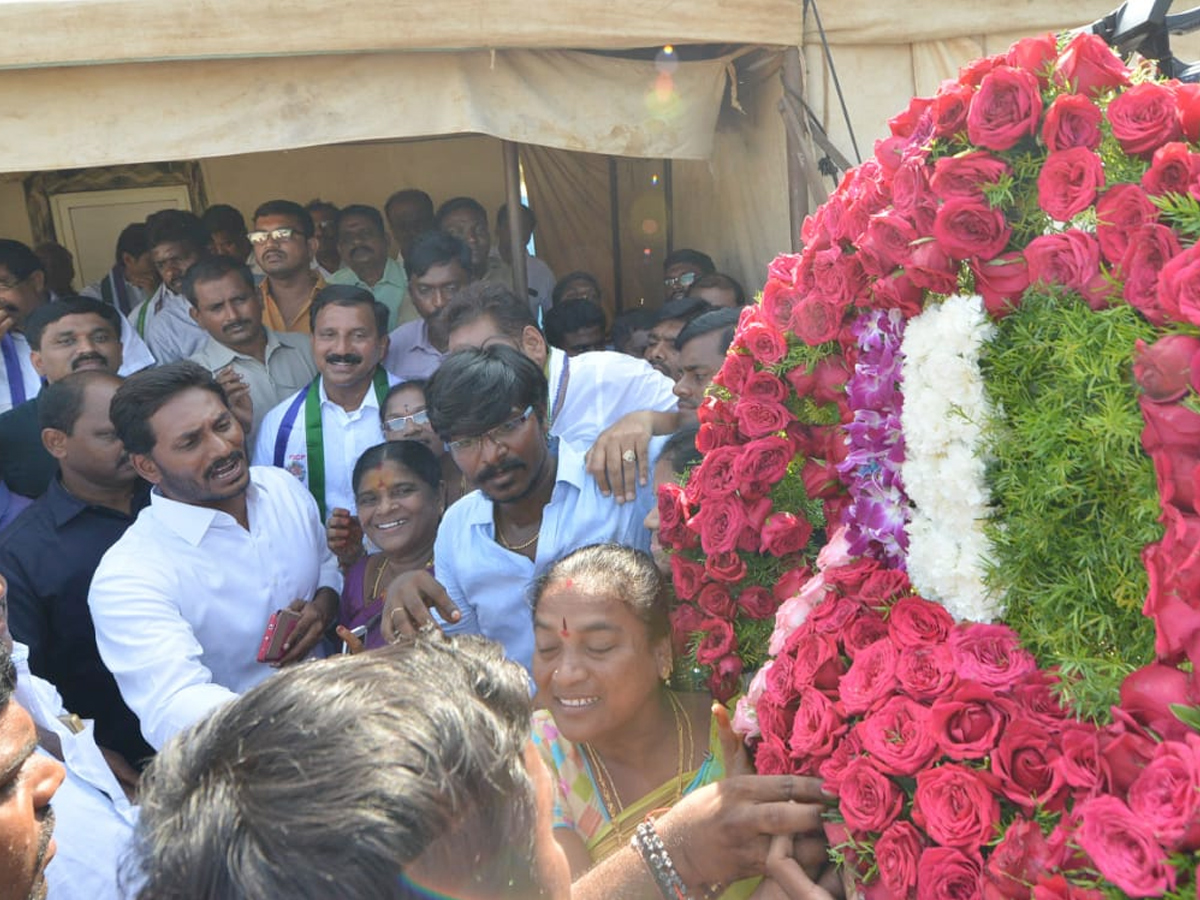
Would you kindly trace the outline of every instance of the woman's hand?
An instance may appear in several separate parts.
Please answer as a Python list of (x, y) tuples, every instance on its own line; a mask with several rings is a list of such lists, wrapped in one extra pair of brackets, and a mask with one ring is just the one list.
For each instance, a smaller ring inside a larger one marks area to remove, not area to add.
[(353, 655), (363, 652), (364, 648), (364, 643), (348, 628), (339, 624), (336, 628), (336, 633), (346, 646), (344, 652)]
[(751, 896), (751, 900), (834, 900), (833, 896), (822, 884), (814, 882), (805, 871), (805, 867), (793, 856), (794, 849), (792, 839), (787, 836), (776, 836), (771, 839), (765, 864), (766, 878)]
[(730, 717), (727, 708), (718, 701), (713, 701), (711, 717), (717, 722), (718, 734), (724, 757), (726, 777), (755, 774), (744, 740), (733, 731)]
[(349, 569), (363, 554), (363, 533), (357, 517), (351, 514), (349, 510), (342, 508), (332, 508), (326, 526), (327, 545), (337, 558), (340, 566), (344, 569)]

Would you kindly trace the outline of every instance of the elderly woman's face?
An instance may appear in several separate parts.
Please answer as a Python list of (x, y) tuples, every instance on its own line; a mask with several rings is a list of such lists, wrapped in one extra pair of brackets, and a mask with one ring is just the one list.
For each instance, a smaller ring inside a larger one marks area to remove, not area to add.
[(540, 598), (535, 617), (535, 651), (532, 668), (540, 702), (551, 712), (562, 735), (573, 742), (619, 739), (622, 730), (636, 725), (641, 717), (658, 715), (659, 689), (664, 673), (670, 671), (670, 638), (653, 641), (646, 626), (623, 600), (569, 579), (551, 583)]
[(375, 545), (387, 554), (402, 554), (432, 544), (442, 514), (438, 493), (404, 464), (386, 459), (380, 465), (365, 472), (359, 482), (356, 493), (357, 511), (365, 533)]

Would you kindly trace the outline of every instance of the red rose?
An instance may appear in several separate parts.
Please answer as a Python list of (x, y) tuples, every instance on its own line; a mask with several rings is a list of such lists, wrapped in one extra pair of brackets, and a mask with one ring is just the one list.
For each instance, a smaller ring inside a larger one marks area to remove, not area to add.
[(895, 308), (900, 310), (906, 319), (919, 314), (922, 308), (922, 291), (905, 273), (901, 272), (876, 280), (870, 287), (875, 307), (884, 310)]
[(934, 223), (934, 237), (941, 247), (952, 256), (962, 259), (970, 257), (989, 259), (999, 254), (1007, 245), (1011, 232), (1002, 210), (991, 207), (982, 199), (954, 197), (945, 202), (939, 210)]
[(950, 635), (949, 643), (954, 657), (957, 673), (963, 680), (975, 680), (986, 686), (998, 689), (1006, 689), (1036, 668), (1036, 662), (1030, 653), (1022, 648), (1015, 632), (1003, 625), (970, 624), (956, 629)]
[(929, 763), (938, 752), (937, 744), (929, 730), (929, 709), (904, 696), (896, 695), (887, 701), (884, 705), (862, 720), (855, 728), (864, 750), (872, 755), (882, 770), (890, 774), (905, 776), (914, 775)]
[(1194, 733), (1189, 733), (1184, 741), (1166, 741), (1158, 745), (1150, 762), (1130, 788), (1128, 799), (1130, 810), (1145, 823), (1155, 838), (1171, 851), (1179, 850), (1194, 851), (1200, 844), (1200, 760), (1197, 756), (1200, 740)]
[(713, 383), (728, 390), (733, 394), (740, 394), (743, 383), (748, 374), (754, 370), (753, 358), (746, 353), (730, 352), (726, 357), (720, 369), (713, 378)]
[(696, 648), (696, 659), (703, 665), (710, 665), (733, 651), (736, 645), (736, 640), (731, 623), (722, 618), (706, 618), (701, 623), (702, 637)]
[(756, 773), (764, 775), (774, 775), (793, 774), (793, 768), (785, 745), (775, 738), (761, 740), (754, 751), (754, 766)]
[(1159, 196), (1169, 193), (1186, 194), (1190, 186), (1200, 170), (1200, 156), (1192, 152), (1188, 144), (1176, 141), (1159, 146), (1154, 152), (1150, 167), (1142, 176), (1141, 185), (1148, 194)]
[(907, 575), (903, 570), (893, 569), (875, 568), (862, 582), (857, 592), (857, 597), (868, 605), (881, 606), (886, 602), (910, 592), (911, 586)]
[(881, 882), (897, 900), (914, 897), (917, 880), (917, 864), (924, 844), (920, 833), (910, 822), (896, 822), (883, 831), (875, 843), (875, 858)]
[(1145, 823), (1115, 796), (1102, 796), (1087, 800), (1076, 809), (1080, 825), (1075, 837), (1078, 843), (1104, 877), (1132, 897), (1148, 897), (1160, 895), (1175, 887), (1175, 871), (1169, 864), (1165, 851), (1152, 837)]
[(1035, 134), (1043, 106), (1039, 85), (1036, 77), (1025, 71), (1006, 66), (999, 66), (984, 76), (977, 92), (971, 101), (967, 119), (968, 136), (971, 143), (993, 150), (1008, 150), (1024, 138)]
[(1050, 151), (1058, 151), (1078, 147), (1093, 150), (1098, 148), (1102, 137), (1101, 130), (1102, 114), (1099, 108), (1088, 98), (1078, 94), (1062, 94), (1055, 99), (1047, 111), (1041, 132), (1044, 141)]
[(849, 669), (839, 682), (838, 693), (847, 714), (865, 713), (894, 691), (896, 684), (895, 670), (898, 653), (894, 644), (885, 638), (859, 650)]
[(942, 83), (930, 107), (934, 137), (951, 137), (965, 129), (968, 106), (973, 93), (973, 87), (950, 81)]
[(1022, 296), (1030, 281), (1028, 265), (1022, 253), (1018, 251), (1010, 251), (987, 261), (971, 260), (970, 267), (975, 279), (975, 287), (982, 297), (988, 313), (995, 319), (999, 319), (1018, 308)]
[(761, 401), (743, 397), (736, 405), (736, 415), (740, 432), (748, 438), (758, 438), (784, 431), (794, 416), (781, 404)]
[(903, 795), (893, 781), (885, 775), (867, 758), (860, 757), (849, 762), (842, 771), (839, 782), (838, 805), (847, 826), (854, 831), (865, 832), (882, 832), (899, 816), (903, 803)]
[[(766, 366), (775, 365), (785, 357), (787, 352), (787, 343), (782, 333), (764, 322), (753, 322), (740, 332), (740, 344), (746, 347), (753, 359)], [(732, 391), (740, 390), (740, 385), (736, 383), (737, 379), (733, 379), (734, 383), (723, 377), (721, 382)], [(736, 363), (738, 374), (745, 372), (744, 364)], [(733, 357), (734, 358), (749, 361), (747, 357)], [(722, 372), (728, 367), (728, 359), (725, 367), (723, 367)]]
[(944, 294), (954, 293), (957, 288), (959, 265), (936, 240), (931, 238), (915, 242), (905, 270), (911, 281), (918, 286), (935, 293)]
[[(813, 609), (806, 622), (816, 633), (827, 634), (837, 634), (847, 625), (849, 621), (863, 611), (862, 605), (855, 600), (844, 597), (831, 597), (817, 604)], [(829, 570), (825, 575), (826, 580), (830, 573), (838, 570)]]
[[(1189, 675), (1178, 668), (1160, 663), (1152, 663), (1131, 673), (1123, 682), (1120, 689), (1120, 703), (1122, 710), (1143, 726), (1152, 730), (1159, 736), (1169, 739), (1182, 740), (1188, 729), (1180, 722), (1171, 709), (1172, 705), (1192, 705), (1193, 699)], [(1184, 338), (1183, 334), (1170, 337)]]
[(1008, 65), (1028, 71), (1039, 77), (1043, 86), (1048, 85), (1054, 62), (1057, 56), (1057, 42), (1054, 34), (1048, 33), (1039, 36), (1023, 38), (1014, 43), (1007, 52), (1004, 58)]
[(944, 644), (928, 645), (919, 644), (903, 648), (897, 660), (896, 673), (900, 690), (918, 700), (926, 701), (934, 699), (950, 691), (957, 682), (952, 655), (948, 647)]
[(915, 596), (901, 597), (892, 606), (889, 612), (889, 628), (894, 641), (902, 648), (924, 643), (940, 643), (946, 640), (954, 626), (953, 619), (944, 607)]
[(671, 620), (673, 645), (676, 655), (680, 657), (685, 655), (692, 642), (694, 636), (703, 629), (704, 617), (697, 607), (689, 603), (681, 603), (672, 610), (670, 616)]
[(1045, 875), (1033, 886), (1032, 900), (1103, 900), (1104, 895), (1098, 890), (1083, 888), (1068, 882), (1062, 874)]
[(764, 485), (768, 489), (782, 480), (794, 455), (792, 443), (786, 438), (773, 435), (748, 442), (743, 446), (736, 462), (734, 471), (739, 484), (749, 484)]
[(1157, 220), (1159, 213), (1144, 191), (1135, 184), (1118, 184), (1103, 193), (1096, 205), (1097, 221), (1097, 235), (1103, 255), (1113, 265), (1122, 261), (1129, 243), (1129, 235), (1139, 227)]
[(1193, 245), (1175, 255), (1164, 264), (1160, 272), (1157, 290), (1158, 305), (1169, 320), (1200, 325), (1200, 245)]
[(800, 590), (812, 577), (812, 571), (806, 566), (800, 566), (784, 573), (776, 582), (772, 589), (772, 594), (779, 603), (796, 596)]
[(773, 617), (778, 605), (770, 590), (761, 586), (753, 585), (742, 589), (737, 598), (737, 606), (741, 613), (749, 618), (758, 620)]
[(1183, 137), (1175, 95), (1171, 88), (1158, 82), (1144, 82), (1133, 86), (1113, 99), (1107, 109), (1107, 116), (1115, 138), (1126, 153), (1147, 158), (1158, 148), (1166, 143), (1179, 140)]
[(721, 446), (727, 446), (738, 441), (737, 429), (733, 425), (721, 423), (707, 422), (702, 420), (700, 424), (696, 439), (696, 448), (702, 453), (707, 453)]
[(706, 574), (714, 580), (722, 583), (729, 584), (740, 582), (745, 576), (747, 569), (745, 561), (737, 552), (725, 552), (711, 555), (706, 557), (703, 569)]
[(810, 458), (805, 463), (801, 471), (801, 477), (807, 496), (811, 498), (824, 498), (840, 492), (841, 484), (836, 465)]
[(837, 565), (827, 568), (824, 573), (827, 584), (838, 589), (847, 596), (857, 598), (859, 590), (869, 575), (879, 570), (880, 565), (877, 561), (867, 558), (858, 558), (841, 565)]
[(815, 346), (833, 340), (839, 331), (847, 305), (812, 293), (807, 296), (793, 308), (789, 327), (802, 341), (810, 346)]
[(732, 619), (734, 612), (734, 602), (727, 589), (722, 585), (714, 583), (709, 583), (700, 590), (694, 603), (708, 616), (724, 619)]
[(744, 669), (744, 665), (741, 658), (732, 653), (716, 661), (712, 668), (712, 673), (709, 679), (709, 689), (715, 700), (727, 704), (739, 691), (741, 687), (741, 679)]
[(916, 231), (908, 221), (895, 211), (890, 211), (872, 217), (866, 229), (857, 241), (863, 268), (870, 275), (883, 276), (892, 272), (907, 259), (911, 243), (917, 236)]
[(977, 853), (968, 855), (959, 850), (947, 847), (928, 847), (921, 854), (918, 865), (917, 900), (982, 900), (982, 861)]
[(1068, 231), (1038, 236), (1027, 245), (1025, 252), (1031, 281), (1058, 285), (1081, 292), (1098, 272), (1100, 251), (1099, 244), (1094, 236), (1078, 230), (1073, 229)]
[(1071, 91), (1093, 97), (1107, 90), (1129, 84), (1128, 71), (1124, 64), (1103, 39), (1093, 33), (1080, 33), (1070, 41), (1058, 58), (1054, 71), (1054, 81)]
[(1095, 728), (1089, 725), (1078, 723), (1065, 727), (1060, 740), (1062, 752), (1059, 763), (1065, 782), (1074, 789), (1086, 795), (1094, 795), (1106, 790), (1111, 778), (1109, 767), (1101, 754), (1099, 734)]
[[(1163, 540), (1149, 545), (1143, 549), (1142, 557), (1149, 577), (1149, 588), (1142, 613), (1155, 619), (1156, 635), (1155, 651), (1159, 658), (1168, 662), (1177, 662), (1186, 657), (1196, 665), (1200, 660), (1195, 660), (1197, 640), (1200, 636), (1200, 612), (1194, 605), (1194, 598), (1200, 595), (1200, 566), (1195, 549), (1200, 543), (1200, 518), (1182, 515), (1173, 505), (1163, 508), (1163, 519), (1166, 529)], [(1145, 415), (1153, 405), (1142, 398), (1139, 402)], [(1181, 410), (1193, 421), (1196, 415), (1179, 406), (1171, 408)]]
[(959, 683), (952, 694), (941, 697), (934, 701), (930, 711), (930, 727), (942, 752), (953, 759), (960, 760), (983, 759), (994, 751), (1001, 733), (1015, 716), (1016, 710), (1012, 702), (999, 697), (990, 689), (976, 682), (964, 681)]
[(888, 637), (887, 623), (876, 613), (869, 611), (852, 620), (841, 636), (844, 651), (851, 660), (856, 660), (860, 652), (875, 643)]
[(929, 174), (924, 160), (913, 155), (905, 158), (893, 177), (892, 190), (893, 208), (911, 223), (918, 234), (927, 233), (936, 213), (937, 199), (930, 189)]
[(1167, 322), (1168, 312), (1162, 305), (1160, 286), (1163, 270), (1170, 261), (1180, 255), (1181, 249), (1173, 229), (1156, 223), (1148, 223), (1131, 230), (1126, 237), (1128, 243), (1120, 267), (1125, 279), (1123, 294), (1126, 301), (1140, 312), (1148, 321), (1160, 327)]
[(1014, 65), (1007, 60), (1006, 55), (996, 55), (977, 58), (960, 67), (958, 79), (960, 83), (977, 88), (985, 75), (997, 67), (1003, 65)]
[(691, 514), (683, 487), (673, 482), (667, 482), (660, 485), (657, 490), (657, 502), (659, 514), (659, 538), (665, 545), (678, 549), (684, 549), (694, 544), (694, 536), (686, 527), (687, 520)]
[(749, 397), (766, 402), (772, 402), (782, 404), (788, 396), (788, 388), (778, 376), (766, 371), (756, 371), (746, 378), (742, 392), (744, 397)]
[(1063, 222), (1092, 205), (1100, 188), (1104, 186), (1104, 171), (1099, 157), (1091, 150), (1082, 147), (1050, 152), (1037, 179), (1039, 206), (1054, 220)]
[(845, 361), (839, 356), (827, 356), (817, 361), (812, 373), (813, 377), (813, 399), (819, 403), (837, 402), (839, 398), (844, 397), (845, 386), (849, 379), (850, 373)]
[(1020, 708), (1026, 717), (1039, 722), (1046, 728), (1057, 730), (1062, 727), (1062, 721), (1072, 715), (1072, 711), (1065, 707), (1055, 688), (1059, 680), (1056, 675), (1044, 670), (1035, 670), (1013, 688), (1010, 695)]
[(738, 480), (735, 470), (735, 465), (741, 454), (741, 448), (734, 446), (719, 448), (706, 454), (698, 466), (693, 470), (688, 483), (688, 490), (693, 493), (698, 493), (705, 500), (714, 497), (724, 497), (732, 495), (738, 487)]
[(1000, 818), (1000, 808), (998, 800), (976, 770), (953, 763), (917, 772), (912, 811), (913, 821), (927, 832), (933, 840), (945, 846), (974, 851), (994, 838)]
[(1061, 754), (1055, 741), (1049, 738), (1043, 726), (1018, 718), (1005, 729), (991, 758), (992, 771), (999, 780), (999, 788), (1008, 798), (1031, 815), (1037, 806), (1055, 811), (1061, 810), (1065, 799), (1065, 784), (1058, 761)]
[(909, 137), (918, 123), (922, 118), (932, 102), (931, 98), (913, 98), (906, 109), (888, 120), (889, 130), (894, 136)]
[[(764, 286), (761, 304), (762, 325), (765, 330), (779, 335), (788, 328), (793, 310), (803, 292), (802, 288), (785, 286), (774, 280), (768, 280)], [(755, 339), (755, 335), (744, 335), (742, 339), (748, 350), (751, 341)], [(811, 261), (807, 264), (811, 270)], [(808, 279), (811, 283), (811, 271)], [(810, 283), (805, 289), (811, 289)], [(748, 325), (746, 331), (752, 330)]]
[(689, 526), (699, 530), (701, 546), (704, 552), (709, 555), (725, 552), (734, 552), (738, 539), (747, 522), (741, 501), (734, 497), (721, 497), (707, 500), (702, 508), (689, 522)]
[[(813, 291), (833, 303), (844, 307), (853, 301), (860, 293), (865, 286), (865, 275), (857, 255), (844, 252), (840, 245), (815, 252), (813, 263)], [(856, 235), (862, 230), (856, 227), (849, 232)], [(796, 315), (793, 309), (793, 321)], [(862, 228), (867, 224), (863, 221)], [(802, 298), (802, 303), (808, 298)]]
[(1186, 140), (1191, 143), (1197, 143), (1200, 139), (1200, 84), (1192, 83), (1184, 83), (1174, 85), (1177, 101), (1179, 108), (1181, 124)]
[(689, 600), (695, 595), (703, 581), (705, 569), (703, 565), (679, 553), (671, 554), (670, 561), (676, 596), (681, 600)]
[(1011, 823), (1002, 840), (991, 853), (984, 874), (985, 883), (984, 892), (985, 900), (1027, 900), (1030, 896), (1030, 886), (1051, 867), (1051, 851), (1040, 828), (1035, 822), (1019, 817)]
[(848, 764), (853, 760), (861, 756), (861, 748), (854, 735), (850, 734), (845, 736), (836, 746), (833, 753), (818, 765), (818, 774), (824, 781), (824, 789), (832, 793), (836, 794), (840, 785), (842, 774)]
[(796, 690), (812, 687), (821, 691), (829, 691), (834, 690), (844, 669), (836, 641), (832, 637), (822, 634), (813, 634), (798, 643), (795, 648), (791, 669), (793, 685)]
[(1152, 757), (1156, 743), (1131, 719), (1118, 707), (1113, 707), (1114, 724), (1101, 733), (1101, 751), (1112, 775), (1111, 784), (1114, 793), (1124, 795)]
[(772, 515), (762, 530), (760, 551), (778, 557), (783, 557), (798, 552), (807, 545), (811, 537), (813, 529), (811, 523), (806, 519), (787, 512)]
[(801, 690), (799, 705), (794, 719), (788, 747), (790, 756), (800, 763), (801, 770), (807, 773), (816, 772), (820, 762), (831, 754), (847, 727), (834, 705), (826, 696), (815, 688), (810, 687)]
[(1005, 176), (1011, 174), (1011, 167), (1004, 161), (984, 151), (977, 150), (955, 156), (939, 158), (934, 165), (934, 172), (930, 182), (931, 189), (941, 200), (946, 201), (954, 198), (983, 199), (982, 187), (996, 184)]

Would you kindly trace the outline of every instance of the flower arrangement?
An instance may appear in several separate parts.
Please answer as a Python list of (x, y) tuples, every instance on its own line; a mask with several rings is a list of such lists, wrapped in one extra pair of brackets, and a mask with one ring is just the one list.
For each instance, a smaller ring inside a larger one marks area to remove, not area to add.
[[(1003, 54), (978, 61), (889, 121), (891, 133), (803, 225), (804, 251), (774, 260), (759, 304), (744, 313), (730, 354), (699, 414), (704, 459), (684, 484), (663, 493), (664, 543), (674, 547), (677, 640), (713, 671), (711, 684), (727, 697), (734, 676), (757, 669), (734, 723), (751, 741), (759, 771), (819, 774), (838, 792), (837, 849), (871, 897), (1037, 899), (1196, 895), (1200, 818), (1200, 514), (1200, 87), (1161, 80), (1147, 62), (1127, 66), (1096, 35), (1023, 39)], [(714, 582), (730, 600), (714, 603)], [(783, 527), (791, 540), (766, 539)]]

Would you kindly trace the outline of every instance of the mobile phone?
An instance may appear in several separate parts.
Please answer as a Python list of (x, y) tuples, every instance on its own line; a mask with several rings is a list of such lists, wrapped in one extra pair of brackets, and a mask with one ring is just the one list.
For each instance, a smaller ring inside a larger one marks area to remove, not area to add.
[[(350, 630), (350, 634), (356, 638), (361, 642), (365, 641), (368, 630), (368, 626), (364, 624)], [(345, 642), (343, 642), (342, 653), (344, 655), (349, 654), (350, 650), (349, 645)]]
[(290, 609), (281, 609), (273, 613), (268, 622), (257, 656), (257, 662), (264, 663), (277, 661), (284, 655), (283, 646), (290, 636), (300, 619), (300, 612)]

